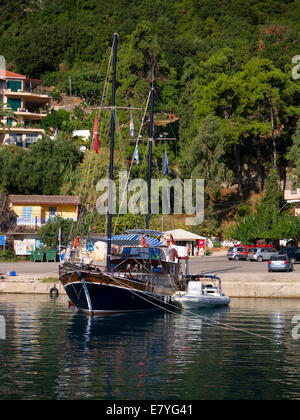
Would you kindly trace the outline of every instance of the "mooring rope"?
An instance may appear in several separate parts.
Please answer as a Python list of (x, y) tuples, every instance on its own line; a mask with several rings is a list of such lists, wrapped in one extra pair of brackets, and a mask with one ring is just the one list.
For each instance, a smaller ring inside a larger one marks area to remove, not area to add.
[[(266, 339), (273, 342), (277, 342), (275, 339), (259, 334), (248, 331), (242, 328), (231, 326), (223, 323), (219, 321), (213, 320), (207, 317), (202, 316), (190, 310), (184, 310), (187, 312), (202, 319), (202, 320), (207, 321), (208, 326), (213, 323), (231, 330), (237, 331), (253, 336)], [(179, 315), (185, 318), (192, 320), (192, 318), (188, 318), (183, 314), (175, 312), (148, 299), (144, 297), (130, 289), (124, 284), (120, 281), (106, 273), (104, 273), (118, 284), (124, 287), (132, 293), (142, 299), (152, 304), (157, 307), (170, 313), (175, 315)], [(176, 309), (181, 310), (178, 306), (174, 305), (171, 303), (167, 303), (167, 305)], [(143, 291), (138, 292), (146, 295), (148, 293)], [(160, 302), (160, 300), (154, 296), (152, 298)]]

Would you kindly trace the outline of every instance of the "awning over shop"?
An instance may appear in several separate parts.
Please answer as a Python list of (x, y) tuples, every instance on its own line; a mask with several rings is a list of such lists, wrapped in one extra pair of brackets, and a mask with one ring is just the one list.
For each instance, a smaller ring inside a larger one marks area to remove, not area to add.
[(198, 240), (206, 240), (206, 237), (201, 236), (185, 230), (183, 229), (174, 229), (176, 230), (172, 230), (165, 232), (166, 235), (170, 235), (170, 233), (173, 237), (174, 241), (183, 241), (190, 242)]

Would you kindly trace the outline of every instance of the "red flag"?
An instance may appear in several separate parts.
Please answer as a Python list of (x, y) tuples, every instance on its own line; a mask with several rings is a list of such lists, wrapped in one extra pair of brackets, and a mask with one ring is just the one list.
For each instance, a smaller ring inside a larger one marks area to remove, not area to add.
[(170, 241), (172, 245), (175, 245), (175, 242), (172, 234), (170, 234)]
[(98, 125), (97, 114), (96, 112), (95, 118), (94, 129), (93, 133), (94, 145), (94, 149), (98, 155), (98, 147), (99, 143), (98, 134)]

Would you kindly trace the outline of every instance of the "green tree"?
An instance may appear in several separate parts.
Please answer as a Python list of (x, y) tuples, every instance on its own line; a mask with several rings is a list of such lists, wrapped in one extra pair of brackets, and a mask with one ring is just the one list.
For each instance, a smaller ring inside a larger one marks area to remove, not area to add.
[(22, 162), (27, 158), (27, 151), (20, 147), (14, 146), (5, 146), (1, 145), (0, 148), (0, 184), (8, 193), (13, 194), (23, 193), (17, 180), (17, 178), (19, 175)]
[(9, 119), (13, 120), (16, 120), (16, 118), (15, 114), (13, 110), (9, 108), (4, 108), (4, 103), (2, 102), (0, 102), (0, 128), (1, 126), (4, 127), (5, 125), (6, 124), (2, 121), (5, 120)]
[(10, 207), (9, 204), (9, 198), (4, 188), (0, 186), (0, 232), (3, 233), (7, 232), (9, 230), (13, 227), (15, 216), (14, 218), (14, 213)]
[(67, 126), (71, 119), (71, 114), (67, 111), (63, 109), (59, 109), (58, 111), (54, 111), (50, 113), (44, 118), (43, 117), (42, 124), (43, 128), (48, 132), (52, 129), (62, 130)]
[(272, 170), (267, 180), (263, 197), (256, 207), (256, 213), (248, 216), (239, 218), (236, 224), (229, 229), (228, 236), (232, 238), (248, 244), (254, 243), (258, 240), (263, 239), (267, 242), (272, 241), (277, 241), (283, 239), (296, 238), (296, 239), (300, 237), (299, 221), (300, 221), (299, 217), (292, 216), (287, 213), (281, 213), (281, 209), (283, 200), (283, 194), (280, 189), (278, 173), (274, 170)]
[[(270, 60), (255, 58), (245, 65), (241, 74), (241, 82), (245, 87), (242, 98), (242, 103), (244, 110), (244, 115), (247, 120), (247, 128), (248, 134), (256, 137), (256, 147), (258, 151), (261, 147), (261, 143), (266, 141), (271, 142), (273, 151), (273, 168), (277, 170), (278, 166), (277, 139), (279, 138), (284, 127), (295, 120), (300, 111), (299, 102), (300, 87), (292, 81), (290, 77), (279, 69), (274, 66)], [(258, 160), (261, 157), (257, 156)]]
[(20, 193), (27, 194), (59, 194), (66, 172), (75, 170), (82, 158), (82, 154), (79, 150), (79, 146), (61, 137), (55, 140), (48, 138), (41, 140), (31, 146), (30, 151), (25, 157), (20, 164), (20, 170), (16, 175), (16, 179)]
[(66, 246), (74, 240), (76, 233), (76, 223), (72, 220), (68, 219), (64, 219), (60, 217), (55, 217), (57, 218), (50, 219), (45, 225), (38, 229), (38, 234), (41, 240), (42, 244), (46, 247), (50, 248), (54, 248), (54, 249), (58, 247), (58, 239), (59, 229), (61, 229), (61, 245)]
[(287, 158), (294, 168), (295, 172), (294, 174), (293, 183), (295, 187), (299, 187), (300, 185), (300, 120), (299, 118), (298, 123), (295, 132), (292, 138), (292, 145), (287, 154)]
[(205, 180), (207, 190), (212, 198), (218, 193), (224, 180), (232, 180), (232, 173), (226, 166), (226, 137), (222, 120), (218, 117), (210, 114), (206, 118), (202, 120), (197, 133), (189, 149), (182, 151), (181, 160), (184, 173), (189, 174), (195, 177), (203, 177)]

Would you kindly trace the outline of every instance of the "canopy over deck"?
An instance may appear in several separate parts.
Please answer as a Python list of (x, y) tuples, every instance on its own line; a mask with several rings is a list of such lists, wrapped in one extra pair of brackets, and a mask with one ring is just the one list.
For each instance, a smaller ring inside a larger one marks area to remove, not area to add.
[[(157, 239), (146, 236), (134, 234), (124, 234), (122, 235), (113, 235), (111, 238), (111, 243), (118, 246), (136, 246), (141, 245), (141, 239), (143, 236), (146, 242), (147, 246), (154, 247), (162, 246), (163, 244), (162, 242)], [(99, 239), (99, 241), (105, 242), (109, 242), (108, 241), (107, 235), (106, 237)]]

